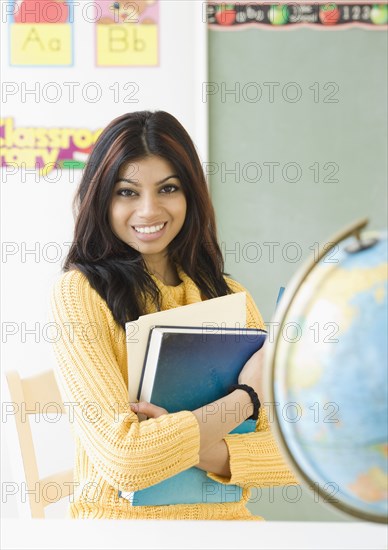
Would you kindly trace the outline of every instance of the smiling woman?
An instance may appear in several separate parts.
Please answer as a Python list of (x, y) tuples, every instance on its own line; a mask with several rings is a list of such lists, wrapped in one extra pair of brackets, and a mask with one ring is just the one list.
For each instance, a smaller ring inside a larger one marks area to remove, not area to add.
[(114, 188), (109, 211), (109, 223), (116, 236), (131, 247), (140, 252), (150, 272), (160, 277), (165, 284), (174, 284), (177, 278), (176, 272), (168, 261), (168, 246), (182, 229), (186, 215), (186, 199), (178, 175), (174, 174), (174, 168), (168, 161), (159, 156), (151, 155), (140, 160), (125, 164), (119, 173), (118, 180)]
[[(212, 404), (214, 414), (208, 416), (203, 408), (171, 413), (149, 402), (129, 403), (125, 324), (145, 314), (177, 307), (236, 292), (246, 291), (243, 287), (224, 273), (222, 255), (217, 241), (215, 217), (201, 164), (192, 140), (179, 122), (171, 115), (162, 111), (142, 111), (124, 115), (112, 121), (97, 140), (75, 198), (76, 217), (74, 239), (64, 266), (64, 273), (55, 284), (52, 293), (53, 320), (61, 327), (62, 338), (54, 343), (64, 395), (74, 405), (74, 436), (76, 441), (75, 490), (69, 513), (72, 518), (159, 519), (230, 519), (261, 520), (261, 516), (253, 516), (246, 507), (252, 486), (266, 486), (296, 483), (274, 442), (264, 410), (260, 410), (255, 432), (244, 434), (228, 434), (253, 414), (256, 419), (257, 395), (261, 395), (263, 350), (256, 352), (242, 368), (238, 381), (241, 386)], [(159, 506), (134, 506), (127, 500), (118, 496), (119, 492), (133, 492), (154, 485), (193, 466), (204, 470), (210, 478), (226, 485), (238, 485), (243, 488), (241, 500), (232, 502), (183, 504)], [(246, 326), (263, 328), (265, 323), (247, 291)], [(98, 338), (85, 338), (85, 327), (98, 326)], [(140, 422), (137, 413), (145, 414), (149, 419)]]
[[(161, 280), (176, 279), (176, 266), (180, 266), (199, 288), (205, 299), (232, 293), (222, 274), (223, 261), (216, 234), (215, 217), (201, 163), (192, 140), (181, 124), (170, 113), (141, 111), (124, 115), (112, 121), (102, 133), (95, 145), (74, 200), (76, 218), (74, 240), (64, 266), (65, 271), (75, 268), (84, 273), (93, 287), (107, 302), (116, 321), (124, 328), (125, 322), (136, 319), (144, 313), (144, 297), (148, 295), (157, 310), (160, 306), (160, 293), (152, 274), (158, 273)], [(159, 237), (147, 243), (148, 235), (134, 229), (162, 223), (167, 222)], [(162, 181), (169, 176), (174, 176), (168, 186), (163, 186)], [(171, 183), (177, 188), (173, 193)], [(159, 253), (152, 257), (154, 251)]]

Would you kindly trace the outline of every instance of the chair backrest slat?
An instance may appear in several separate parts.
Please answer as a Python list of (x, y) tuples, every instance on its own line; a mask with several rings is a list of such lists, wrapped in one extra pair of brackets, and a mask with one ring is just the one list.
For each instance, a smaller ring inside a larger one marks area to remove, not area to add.
[(63, 498), (70, 496), (73, 492), (73, 470), (69, 469), (44, 478), (40, 479), (40, 486), (41, 500), (44, 507), (59, 501)]
[(53, 371), (47, 371), (38, 375), (22, 380), (23, 389), (26, 411), (32, 411), (36, 410), (36, 404), (40, 404), (40, 411), (44, 413), (45, 411), (50, 412), (50, 408), (54, 412), (61, 411), (63, 415), (66, 413), (58, 387)]
[(13, 417), (15, 421), (18, 441), (23, 463), (25, 481), (28, 492), (30, 509), (32, 518), (45, 518), (44, 508), (49, 505), (71, 495), (73, 491), (73, 471), (69, 470), (59, 472), (44, 478), (40, 478), (38, 468), (32, 432), (28, 416), (32, 414), (47, 414), (51, 412), (66, 414), (55, 376), (53, 371), (47, 371), (32, 377), (21, 379), (17, 371), (13, 370), (6, 372), (9, 394), (14, 411)]

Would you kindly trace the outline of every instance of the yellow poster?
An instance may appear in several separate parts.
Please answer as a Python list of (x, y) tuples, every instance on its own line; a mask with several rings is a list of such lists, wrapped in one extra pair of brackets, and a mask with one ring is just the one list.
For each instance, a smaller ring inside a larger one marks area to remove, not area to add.
[(95, 13), (96, 35), (96, 66), (158, 66), (159, 62), (159, 27), (158, 23), (159, 15), (159, 0), (136, 0), (136, 2), (112, 2), (105, 0), (98, 0), (94, 1)]
[(10, 64), (21, 66), (69, 66), (73, 65), (72, 36), (72, 20), (70, 8), (71, 2), (67, 1), (39, 0), (15, 0), (11, 2), (12, 18), (10, 24)]

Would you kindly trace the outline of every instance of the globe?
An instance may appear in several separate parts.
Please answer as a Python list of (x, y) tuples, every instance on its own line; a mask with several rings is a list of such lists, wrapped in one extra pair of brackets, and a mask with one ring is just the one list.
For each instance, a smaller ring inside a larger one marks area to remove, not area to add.
[(268, 352), (266, 358), (266, 385), (274, 433), (283, 452), (297, 478), (312, 489), (317, 498), (355, 517), (370, 521), (387, 522), (387, 468), (388, 448), (387, 425), (387, 233), (383, 232), (364, 232), (368, 220), (361, 220), (331, 239), (330, 246), (317, 257), (310, 259), (287, 285), (273, 320), (274, 334), (269, 333)]

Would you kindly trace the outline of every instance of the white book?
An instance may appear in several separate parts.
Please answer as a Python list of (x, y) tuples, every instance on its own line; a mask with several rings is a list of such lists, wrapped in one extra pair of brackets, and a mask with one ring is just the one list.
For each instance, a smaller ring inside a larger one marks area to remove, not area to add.
[(154, 326), (160, 325), (167, 326), (180, 326), (213, 327), (215, 332), (221, 331), (225, 328), (246, 328), (246, 292), (240, 292), (163, 311), (141, 316), (135, 321), (126, 323), (126, 339), (128, 363), (128, 382), (129, 398), (130, 402), (136, 402), (142, 373), (150, 329)]

